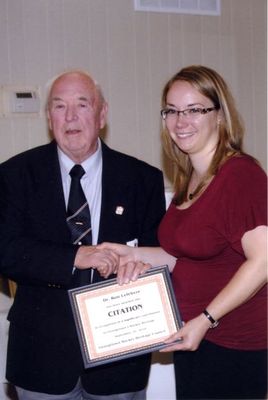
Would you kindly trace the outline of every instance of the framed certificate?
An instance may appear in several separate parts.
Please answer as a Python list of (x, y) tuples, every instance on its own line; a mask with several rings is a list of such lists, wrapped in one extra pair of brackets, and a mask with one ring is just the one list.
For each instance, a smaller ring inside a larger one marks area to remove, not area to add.
[(85, 367), (91, 367), (105, 363), (158, 350), (166, 346), (164, 340), (179, 329), (182, 325), (170, 278), (170, 274), (167, 266), (161, 266), (150, 270), (135, 281), (121, 286), (117, 284), (116, 279), (107, 280), (99, 283), (69, 290), (69, 295), (74, 316)]

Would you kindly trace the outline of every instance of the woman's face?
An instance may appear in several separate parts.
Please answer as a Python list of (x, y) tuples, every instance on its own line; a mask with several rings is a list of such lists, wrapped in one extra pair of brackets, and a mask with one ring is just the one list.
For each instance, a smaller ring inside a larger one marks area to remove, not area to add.
[[(211, 100), (203, 95), (189, 83), (185, 81), (177, 81), (172, 85), (167, 94), (165, 109), (168, 110), (165, 121), (166, 127), (173, 141), (181, 150), (190, 155), (199, 154), (205, 156), (214, 152), (218, 142), (218, 133), (219, 113), (216, 109), (209, 110), (203, 114), (198, 111), (198, 109), (206, 109), (215, 108)], [(175, 112), (184, 110), (189, 110), (185, 114), (181, 113), (179, 115)]]

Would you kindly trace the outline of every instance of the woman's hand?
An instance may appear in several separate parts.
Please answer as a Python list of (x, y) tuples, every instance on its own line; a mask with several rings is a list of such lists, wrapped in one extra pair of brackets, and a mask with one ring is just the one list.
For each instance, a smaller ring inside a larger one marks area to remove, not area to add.
[(167, 352), (183, 350), (194, 351), (198, 348), (200, 343), (204, 337), (211, 324), (209, 320), (205, 316), (204, 314), (200, 314), (199, 316), (185, 323), (181, 329), (166, 340), (165, 343), (170, 345), (159, 351), (163, 352)]
[(116, 243), (105, 242), (99, 245), (96, 247), (100, 250), (107, 250), (117, 254), (120, 258), (120, 265), (124, 265), (128, 263), (129, 262), (133, 262), (137, 261), (135, 251), (138, 248)]
[(138, 261), (130, 261), (129, 263), (123, 264), (120, 263), (117, 273), (117, 281), (119, 285), (126, 284), (130, 282), (131, 281), (135, 281), (140, 275), (144, 274), (147, 270), (151, 268), (151, 265)]
[(99, 246), (81, 246), (77, 251), (74, 264), (76, 268), (81, 269), (93, 268), (98, 270), (98, 271), (102, 277), (107, 278), (111, 273), (116, 273), (119, 263), (119, 256), (113, 251), (109, 249), (100, 249)]
[(152, 266), (148, 263), (145, 263), (137, 259), (137, 254), (138, 248), (120, 244), (111, 243), (107, 243), (107, 242), (97, 246), (101, 250), (106, 250), (114, 252), (119, 256), (119, 262), (116, 269), (113, 273), (117, 273), (117, 280), (120, 285), (129, 283), (131, 281), (135, 281), (138, 277), (140, 275), (146, 272)]

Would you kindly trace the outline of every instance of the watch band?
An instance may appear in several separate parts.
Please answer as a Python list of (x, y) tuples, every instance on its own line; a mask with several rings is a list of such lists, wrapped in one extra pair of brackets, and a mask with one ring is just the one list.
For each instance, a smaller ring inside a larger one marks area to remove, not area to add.
[(206, 309), (203, 312), (203, 313), (211, 323), (210, 329), (211, 328), (215, 328), (219, 325), (219, 321), (214, 319), (209, 313)]

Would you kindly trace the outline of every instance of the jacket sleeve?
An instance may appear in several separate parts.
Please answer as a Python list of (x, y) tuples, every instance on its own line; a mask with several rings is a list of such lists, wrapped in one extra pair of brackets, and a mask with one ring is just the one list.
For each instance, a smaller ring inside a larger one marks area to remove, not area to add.
[[(46, 236), (42, 231), (42, 222), (46, 216), (32, 216), (29, 204), (29, 200), (35, 201), (34, 196), (30, 194), (27, 185), (25, 175), (25, 169), (18, 166), (14, 167), (7, 164), (0, 166), (0, 185), (1, 189), (0, 196), (0, 273), (8, 278), (20, 283), (24, 284), (45, 285), (49, 284), (56, 285), (68, 285), (72, 276), (73, 263), (77, 249), (73, 246), (67, 243), (60, 241), (60, 233), (58, 233), (58, 240), (53, 239), (48, 240)], [(33, 209), (33, 214), (37, 211)]]
[(144, 211), (139, 215), (141, 231), (139, 237), (139, 246), (159, 246), (157, 235), (158, 227), (163, 216), (165, 212), (165, 198), (163, 177), (162, 173), (158, 170), (154, 170), (154, 174), (145, 178), (143, 187), (141, 191), (139, 191), (140, 195), (140, 202), (144, 204), (139, 208)]

